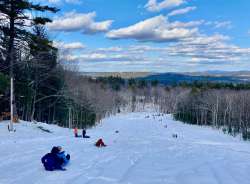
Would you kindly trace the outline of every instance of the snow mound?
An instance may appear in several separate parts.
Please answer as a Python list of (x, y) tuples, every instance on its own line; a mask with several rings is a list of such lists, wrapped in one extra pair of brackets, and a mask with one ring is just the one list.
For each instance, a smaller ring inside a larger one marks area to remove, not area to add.
[[(250, 144), (207, 127), (201, 127), (186, 125), (179, 122), (173, 121), (171, 115), (157, 115), (153, 113), (146, 112), (144, 113), (133, 113), (121, 114), (105, 119), (96, 127), (86, 132), (92, 137), (90, 139), (74, 138), (73, 131), (65, 128), (61, 128), (57, 126), (38, 123), (21, 122), (20, 124), (15, 124), (16, 132), (10, 134), (7, 130), (7, 122), (0, 122), (0, 150), (1, 154), (0, 171), (0, 184), (94, 184), (194, 184), (248, 184), (250, 180), (249, 170), (250, 172)], [(71, 154), (72, 161), (67, 167), (67, 171), (61, 171), (47, 172), (44, 170), (40, 160), (43, 155), (50, 151), (51, 147), (57, 145), (61, 145), (67, 153)], [(97, 148), (93, 145), (98, 138), (102, 138), (108, 146), (104, 148)], [(173, 138), (173, 134), (177, 134), (177, 138)]]

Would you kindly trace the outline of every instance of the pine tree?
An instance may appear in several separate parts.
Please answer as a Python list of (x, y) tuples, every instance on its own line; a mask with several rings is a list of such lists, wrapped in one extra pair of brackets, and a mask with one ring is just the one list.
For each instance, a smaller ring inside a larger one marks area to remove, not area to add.
[[(60, 86), (57, 85), (60, 83), (60, 79), (56, 79), (55, 77), (57, 73), (56, 71), (57, 67), (57, 49), (53, 47), (52, 42), (48, 38), (45, 28), (42, 26), (35, 26), (33, 30), (33, 34), (30, 41), (29, 40), (30, 56), (28, 62), (29, 62), (28, 75), (29, 75), (28, 80), (31, 85), (32, 93), (32, 100), (31, 115), (30, 120), (34, 120), (34, 117), (36, 109), (36, 104), (39, 98), (49, 97), (47, 96), (56, 95), (60, 90)], [(48, 106), (48, 104), (44, 104), (44, 108)]]
[(44, 25), (49, 22), (51, 22), (50, 18), (44, 17), (32, 17), (28, 14), (34, 11), (43, 12), (49, 11), (54, 13), (58, 11), (56, 8), (47, 6), (42, 6), (38, 4), (35, 4), (26, 0), (0, 0), (0, 11), (2, 19), (1, 22), (0, 29), (2, 37), (2, 40), (4, 40), (7, 48), (0, 48), (6, 52), (5, 60), (5, 64), (10, 68), (10, 76), (14, 76), (15, 54), (18, 52), (14, 49), (17, 49), (18, 45), (24, 43), (27, 38), (30, 34), (30, 30), (29, 27), (33, 27), (37, 25)]
[[(0, 0), (0, 10), (1, 18), (0, 29), (1, 43), (2, 47), (0, 47), (2, 57), (1, 58), (1, 62), (2, 62), (0, 70), (3, 70), (6, 74), (6, 69), (9, 69), (9, 77), (14, 79), (16, 76), (16, 65), (20, 63), (18, 63), (17, 59), (21, 54), (21, 50), (19, 47), (20, 45), (24, 45), (26, 41), (32, 34), (30, 28), (39, 25), (44, 25), (49, 22), (51, 22), (50, 18), (44, 17), (39, 17), (41, 16), (33, 17), (29, 16), (29, 13), (36, 12), (48, 12), (55, 13), (59, 10), (56, 7), (42, 6), (39, 4), (35, 4), (27, 0)], [(17, 111), (16, 109), (15, 95), (13, 103), (14, 109), (15, 115)]]

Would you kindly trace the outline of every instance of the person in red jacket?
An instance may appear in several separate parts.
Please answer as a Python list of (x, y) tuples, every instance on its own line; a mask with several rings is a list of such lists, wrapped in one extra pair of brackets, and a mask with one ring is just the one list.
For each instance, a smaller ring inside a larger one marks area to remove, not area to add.
[(75, 137), (79, 137), (78, 134), (78, 130), (76, 126), (74, 129), (74, 133)]
[(107, 145), (102, 141), (104, 140), (100, 139), (96, 142), (95, 146), (98, 147), (106, 147)]

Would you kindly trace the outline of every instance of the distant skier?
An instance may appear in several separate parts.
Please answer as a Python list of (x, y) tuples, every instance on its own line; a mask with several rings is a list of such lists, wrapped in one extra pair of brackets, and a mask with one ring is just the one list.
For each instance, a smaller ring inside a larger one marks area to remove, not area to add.
[(89, 138), (91, 137), (86, 135), (86, 130), (84, 128), (82, 131), (82, 137), (85, 138)]
[(44, 166), (45, 170), (49, 171), (60, 170), (65, 170), (62, 166), (63, 163), (61, 158), (59, 157), (58, 156), (59, 151), (58, 147), (53, 147), (50, 153), (48, 153), (44, 156), (43, 156), (41, 160)]
[(104, 140), (100, 139), (96, 142), (95, 146), (98, 147), (106, 147), (107, 145), (102, 141)]
[(76, 126), (74, 129), (74, 133), (75, 137), (80, 137), (78, 134), (78, 130)]
[(172, 134), (173, 139), (174, 138), (178, 138), (178, 135), (176, 134)]

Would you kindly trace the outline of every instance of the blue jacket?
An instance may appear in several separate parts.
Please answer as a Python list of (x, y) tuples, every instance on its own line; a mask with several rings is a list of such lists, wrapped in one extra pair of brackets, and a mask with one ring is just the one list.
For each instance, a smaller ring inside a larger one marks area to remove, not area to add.
[(44, 156), (43, 156), (41, 160), (44, 166), (47, 171), (52, 171), (58, 169), (62, 169), (61, 164), (61, 160), (56, 154), (50, 153), (48, 153)]
[(64, 151), (57, 153), (57, 156), (62, 160), (63, 160), (62, 166), (63, 166), (67, 165), (69, 161), (69, 157), (67, 158)]

